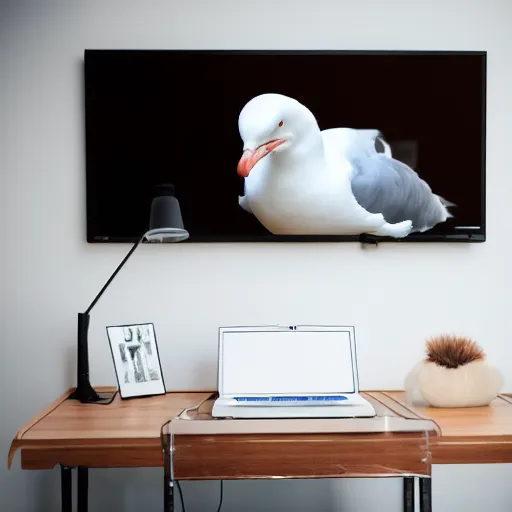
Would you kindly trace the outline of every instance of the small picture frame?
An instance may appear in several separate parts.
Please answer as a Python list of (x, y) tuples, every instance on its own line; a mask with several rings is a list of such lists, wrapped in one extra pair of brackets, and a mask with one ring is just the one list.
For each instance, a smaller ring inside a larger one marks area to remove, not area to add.
[(162, 372), (154, 326), (152, 323), (110, 326), (106, 328), (112, 354), (120, 395), (122, 399), (166, 394), (166, 390)]

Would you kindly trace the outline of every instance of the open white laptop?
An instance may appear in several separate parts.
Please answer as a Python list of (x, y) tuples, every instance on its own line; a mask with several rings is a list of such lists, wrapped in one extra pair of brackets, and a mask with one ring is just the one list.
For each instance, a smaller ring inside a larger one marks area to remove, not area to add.
[(249, 418), (372, 417), (376, 415), (373, 406), (359, 394), (359, 390), (354, 327), (334, 326), (303, 326), (225, 327), (219, 328), (218, 387), (219, 397), (214, 404), (211, 416), (219, 418)]

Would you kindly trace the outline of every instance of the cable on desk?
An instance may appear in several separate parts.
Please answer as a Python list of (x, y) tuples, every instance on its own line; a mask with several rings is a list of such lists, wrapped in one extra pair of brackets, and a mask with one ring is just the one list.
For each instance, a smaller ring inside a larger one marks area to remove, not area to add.
[(221, 480), (220, 483), (220, 499), (219, 504), (217, 510), (217, 512), (220, 512), (222, 507), (223, 501), (223, 480)]
[(176, 481), (177, 487), (179, 492), (181, 504), (182, 512), (186, 512), (184, 500), (182, 491), (180, 483), (177, 479)]

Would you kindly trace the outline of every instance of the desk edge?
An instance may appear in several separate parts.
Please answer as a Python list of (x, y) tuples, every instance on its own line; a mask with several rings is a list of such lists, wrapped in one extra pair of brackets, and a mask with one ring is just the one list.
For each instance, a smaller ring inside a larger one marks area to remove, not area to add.
[[(26, 446), (24, 436), (36, 425), (43, 419), (50, 414), (69, 398), (76, 389), (76, 387), (71, 387), (49, 405), (36, 414), (19, 429), (12, 440), (8, 454), (8, 470), (11, 469), (14, 456), (19, 449)], [(190, 390), (176, 390), (166, 390), (166, 394), (187, 393), (213, 393), (212, 391)], [(96, 386), (95, 390), (99, 392), (109, 392), (117, 390), (118, 388), (114, 386)]]
[(23, 437), (31, 428), (57, 408), (61, 404), (77, 389), (74, 387), (69, 389), (44, 409), (40, 411), (34, 416), (18, 430), (11, 443), (8, 455), (8, 469), (11, 468), (13, 459), (16, 452), (21, 446)]

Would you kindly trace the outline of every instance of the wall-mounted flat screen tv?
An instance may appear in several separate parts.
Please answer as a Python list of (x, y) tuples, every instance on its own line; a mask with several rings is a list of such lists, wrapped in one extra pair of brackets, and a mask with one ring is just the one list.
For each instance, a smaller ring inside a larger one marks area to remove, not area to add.
[(480, 242), (485, 240), (486, 52), (372, 51), (85, 50), (84, 56), (87, 242), (128, 242), (138, 240), (148, 227), (150, 205), (159, 184), (173, 184), (191, 242), (308, 241), (357, 241), (363, 238), (387, 241)]

